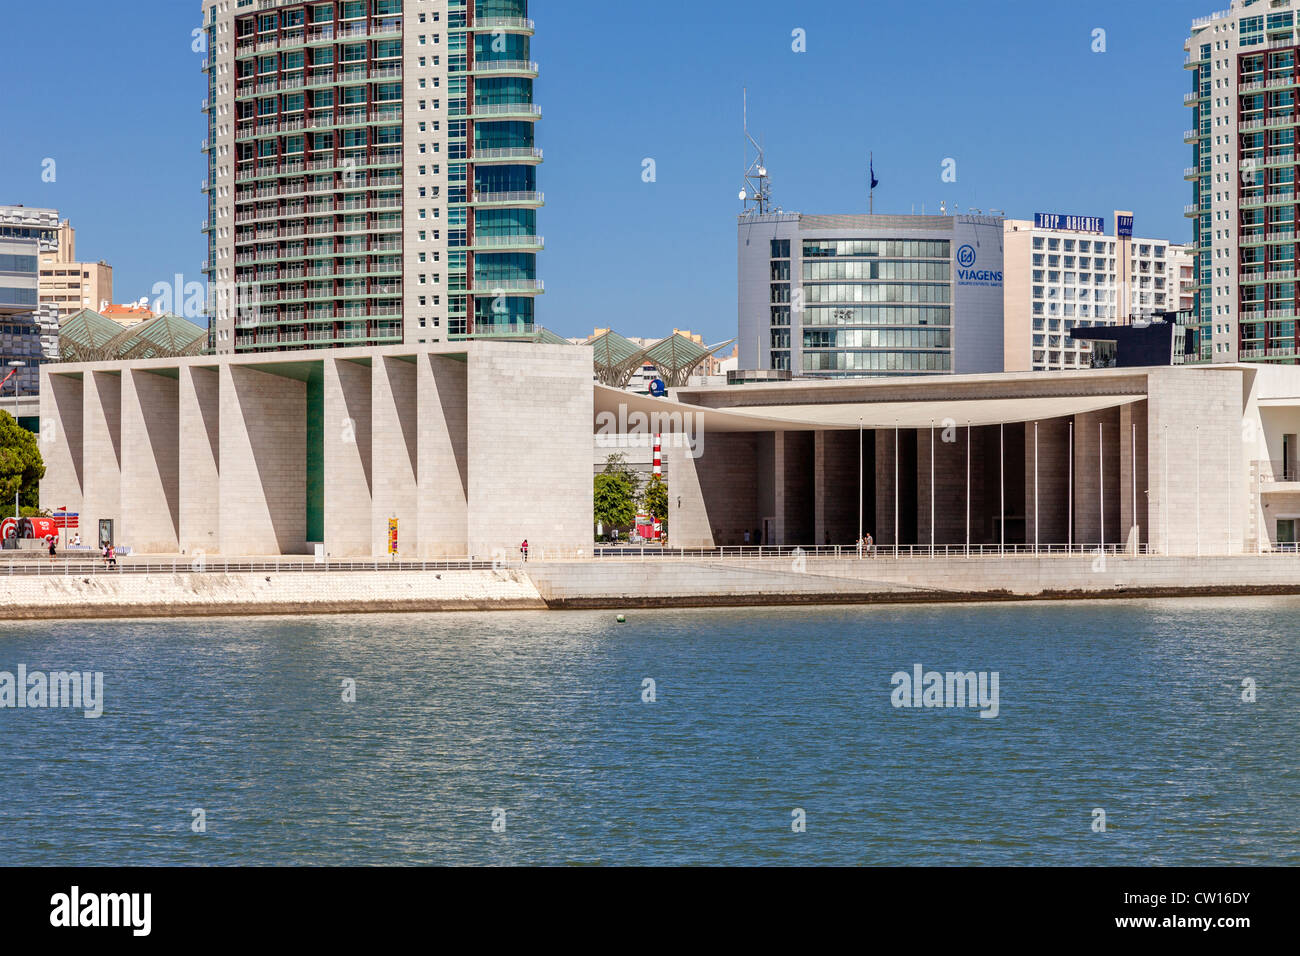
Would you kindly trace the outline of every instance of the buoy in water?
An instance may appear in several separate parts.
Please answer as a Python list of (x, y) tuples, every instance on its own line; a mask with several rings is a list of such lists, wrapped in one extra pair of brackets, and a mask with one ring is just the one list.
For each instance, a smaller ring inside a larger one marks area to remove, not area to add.
[(626, 616), (622, 614), (619, 614), (616, 619), (618, 623), (626, 623)]

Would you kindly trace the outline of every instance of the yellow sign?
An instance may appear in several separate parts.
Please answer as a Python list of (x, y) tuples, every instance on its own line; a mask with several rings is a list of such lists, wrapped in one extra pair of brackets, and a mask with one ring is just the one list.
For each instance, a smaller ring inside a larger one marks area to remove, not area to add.
[(388, 553), (395, 556), (398, 552), (398, 543), (399, 537), (398, 526), (399, 528), (398, 519), (389, 519), (388, 526), (388, 540), (389, 538)]

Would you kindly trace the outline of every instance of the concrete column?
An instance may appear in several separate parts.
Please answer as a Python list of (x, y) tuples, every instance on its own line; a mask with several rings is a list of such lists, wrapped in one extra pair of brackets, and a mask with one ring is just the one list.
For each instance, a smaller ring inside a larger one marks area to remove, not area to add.
[[(895, 430), (883, 429), (874, 432), (875, 450), (875, 477), (877, 526), (874, 537), (877, 544), (892, 546), (898, 544), (895, 538), (896, 517), (896, 453)], [(905, 524), (901, 520), (896, 525), (900, 528)]]
[(228, 363), (221, 366), (219, 430), (220, 448), (221, 552), (228, 555), (306, 554), (307, 444), (307, 387), (304, 381)]
[[(935, 498), (935, 545), (964, 545), (966, 533), (966, 475), (967, 453), (966, 428), (954, 426), (946, 429), (937, 422), (933, 436)], [(922, 429), (917, 432), (917, 459), (918, 545), (924, 547), (930, 543), (931, 504), (931, 429)], [(978, 509), (972, 501), (972, 540), (977, 540), (975, 533)], [(972, 461), (972, 480), (975, 467), (980, 462)]]
[(84, 465), (82, 525), (85, 529), (83, 543), (98, 544), (99, 521), (106, 519), (114, 521), (114, 544), (124, 543), (120, 535), (121, 515), (121, 375), (115, 372), (85, 371), (83, 378), (83, 456)]
[[(1220, 554), (1229, 549), (1228, 533), (1231, 520), (1233, 553), (1239, 553), (1248, 537), (1248, 502), (1254, 502), (1255, 488), (1247, 479), (1245, 459), (1248, 447), (1242, 432), (1244, 398), (1240, 373), (1234, 370), (1207, 368), (1151, 369), (1148, 378), (1148, 432), (1146, 440), (1150, 479), (1150, 537), (1154, 548), (1163, 549), (1167, 540), (1169, 553), (1187, 555), (1197, 553), (1199, 524), (1201, 552)], [(1199, 425), (1200, 469), (1199, 523), (1196, 476)], [(1166, 434), (1169, 462), (1168, 495), (1164, 489)], [(1264, 510), (1266, 525), (1272, 523), (1269, 509)]]
[(418, 461), (417, 362), (425, 359), (384, 356), (375, 359), (372, 369), (371, 389), (372, 505), (372, 551), (376, 554), (385, 554), (387, 543), (387, 518), (396, 517), (399, 522), (399, 548), (404, 555), (423, 557), (426, 553), (425, 543), (420, 540), (417, 473)]
[(590, 553), (594, 542), (592, 452), (594, 405), (590, 350), (566, 346), (535, 345), (523, 348), (511, 343), (479, 341), (468, 344), (467, 402), (469, 502), (468, 541), (471, 554), (488, 557), (499, 551), (513, 558), (522, 540), (528, 539), (533, 559), (550, 553)]
[(777, 477), (779, 532), (776, 543), (788, 546), (812, 545), (819, 542), (815, 537), (814, 478), (814, 434), (806, 431), (786, 431), (778, 434), (780, 453), (780, 470)]
[[(1120, 414), (1118, 407), (1075, 416), (1074, 540), (1076, 544), (1097, 546), (1102, 540), (1101, 512), (1099, 508), (1099, 488), (1104, 491), (1105, 525), (1104, 541), (1107, 546), (1124, 544), (1128, 528), (1121, 528)], [(1104, 460), (1099, 457), (1099, 440), (1103, 442)], [(1099, 470), (1104, 461), (1104, 480)], [(1099, 434), (1099, 422), (1103, 428)]]
[(671, 442), (665, 450), (664, 464), (669, 495), (669, 535), (671, 547), (706, 548), (742, 545), (746, 529), (752, 533), (760, 526), (758, 511), (758, 436), (754, 433), (709, 433), (698, 438), (694, 450)]
[(179, 369), (178, 394), (180, 436), (178, 462), (178, 473), (184, 477), (180, 484), (179, 525), (179, 547), (187, 555), (216, 552), (220, 546), (220, 443), (219, 439), (220, 397), (219, 375), (216, 369), (182, 364)]
[[(40, 392), (41, 429), (39, 447), (46, 466), (46, 474), (39, 485), (41, 506), (50, 512), (62, 507), (82, 515), (81, 535), (84, 543), (95, 544), (94, 531), (88, 534), (84, 513), (83, 485), (84, 477), (83, 446), (83, 421), (84, 409), (83, 378), (51, 373), (48, 366), (42, 366)], [(74, 535), (70, 531), (68, 541)]]
[(1035, 536), (1034, 457), (1035, 424), (1037, 424), (1038, 454), (1038, 541), (1041, 546), (1066, 544), (1069, 538), (1069, 504), (1070, 418), (1059, 418), (1025, 423), (1024, 510), (1026, 515), (1027, 543), (1032, 546)]
[(143, 554), (176, 554), (179, 550), (180, 485), (179, 458), (180, 428), (178, 379), (139, 369), (125, 368), (121, 373), (122, 421), (122, 526), (118, 535), (120, 542)]
[[(1129, 542), (1132, 528), (1137, 527), (1136, 542), (1139, 546), (1148, 542), (1148, 467), (1147, 402), (1140, 402), (1123, 406), (1120, 410), (1121, 524), (1125, 543)], [(1137, 490), (1135, 512), (1134, 495), (1135, 481)], [(1136, 477), (1134, 473), (1134, 460), (1136, 456)], [(1133, 440), (1136, 427), (1136, 446)]]
[[(420, 356), (417, 371), (417, 401), (416, 405), (418, 506), (417, 546), (421, 558), (492, 557), (491, 549), (476, 552), (469, 542), (469, 505), (468, 364), (442, 355)], [(527, 469), (519, 469), (517, 459), (515, 466), (507, 469), (507, 477), (513, 473), (522, 484), (528, 481)]]
[[(323, 437), (325, 549), (332, 557), (363, 557), (387, 554), (387, 544), (377, 550), (373, 548), (374, 531), (380, 524), (386, 528), (386, 516), (372, 515), (371, 401), (372, 369), (366, 365), (347, 360), (327, 359), (324, 363), (324, 430)], [(399, 554), (408, 551), (402, 543), (399, 525)]]
[(829, 535), (826, 522), (826, 504), (828, 493), (826, 467), (826, 441), (828, 433), (822, 429), (814, 432), (813, 461), (813, 469), (814, 527), (813, 542), (816, 546), (825, 544)]

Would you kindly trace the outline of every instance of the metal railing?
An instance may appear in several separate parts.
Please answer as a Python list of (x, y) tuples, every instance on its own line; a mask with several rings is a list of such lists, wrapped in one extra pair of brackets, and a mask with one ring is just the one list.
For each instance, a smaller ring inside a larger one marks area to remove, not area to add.
[(1258, 462), (1260, 480), (1264, 482), (1300, 482), (1300, 464), (1296, 461), (1265, 460)]
[(1206, 546), (1199, 555), (1162, 553), (1159, 548), (1143, 544), (1133, 553), (1123, 544), (1095, 544), (1001, 545), (880, 545), (861, 550), (851, 545), (806, 547), (788, 546), (727, 546), (709, 549), (681, 549), (657, 546), (594, 546), (591, 550), (530, 548), (528, 562), (514, 552), (488, 560), (477, 557), (431, 561), (333, 559), (287, 558), (244, 561), (222, 561), (181, 557), (159, 561), (148, 556), (119, 558), (117, 564), (109, 567), (93, 550), (75, 558), (62, 555), (52, 560), (37, 552), (4, 552), (0, 559), (0, 575), (97, 577), (101, 575), (350, 573), (476, 571), (526, 568), (527, 563), (613, 561), (747, 562), (798, 561), (809, 559), (851, 561), (924, 561), (944, 559), (1023, 561), (1047, 558), (1061, 560), (1094, 560), (1101, 557), (1149, 558), (1238, 557), (1277, 555), (1300, 555), (1298, 544), (1280, 542), (1262, 549), (1230, 552)]

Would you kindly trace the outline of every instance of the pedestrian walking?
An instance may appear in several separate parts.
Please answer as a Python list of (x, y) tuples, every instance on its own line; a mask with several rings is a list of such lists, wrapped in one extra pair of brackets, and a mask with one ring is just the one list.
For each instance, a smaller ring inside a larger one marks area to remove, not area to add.
[(117, 567), (117, 562), (115, 549), (113, 545), (109, 544), (107, 547), (107, 559), (109, 567)]
[(55, 540), (53, 536), (49, 536), (47, 539), (48, 545), (48, 551), (51, 561), (55, 559), (57, 555)]
[(866, 536), (865, 543), (868, 556), (873, 557), (875, 556), (875, 543), (873, 535), (869, 531)]
[(528, 559), (529, 543), (526, 538), (522, 543), (520, 548), (524, 562), (527, 563)]

